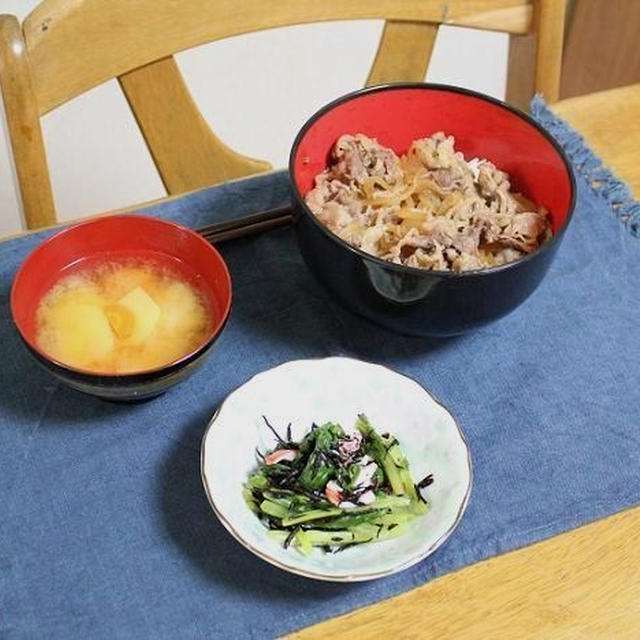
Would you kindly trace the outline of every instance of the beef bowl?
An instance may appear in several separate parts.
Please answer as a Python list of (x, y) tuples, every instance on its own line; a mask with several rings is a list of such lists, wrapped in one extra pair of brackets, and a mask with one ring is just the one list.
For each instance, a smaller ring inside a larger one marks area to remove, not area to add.
[[(303, 126), (292, 147), (290, 165), (296, 233), (301, 253), (309, 268), (343, 305), (383, 327), (405, 334), (425, 336), (450, 336), (468, 332), (502, 317), (523, 303), (537, 288), (553, 260), (571, 218), (575, 203), (575, 182), (568, 158), (550, 135), (529, 116), (491, 97), (451, 86), (431, 84), (400, 84), (379, 86), (351, 93), (318, 110)], [(386, 218), (378, 231), (365, 232)], [(403, 200), (410, 191), (413, 201)], [(352, 206), (354, 198), (365, 199)]]

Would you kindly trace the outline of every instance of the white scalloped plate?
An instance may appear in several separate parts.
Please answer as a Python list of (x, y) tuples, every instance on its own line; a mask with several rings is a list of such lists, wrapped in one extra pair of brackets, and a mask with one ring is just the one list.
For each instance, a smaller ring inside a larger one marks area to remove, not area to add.
[[(461, 518), (468, 502), (472, 479), (471, 460), (464, 437), (452, 415), (416, 381), (382, 366), (342, 357), (291, 361), (256, 375), (229, 395), (211, 420), (203, 438), (201, 450), (201, 471), (204, 487), (213, 510), (227, 530), (245, 547), (264, 560), (282, 569), (307, 577), (331, 581), (360, 581), (382, 577), (410, 567), (432, 553), (449, 537)], [(429, 512), (411, 523), (408, 534), (392, 540), (355, 546), (332, 555), (316, 548), (308, 557), (291, 548), (285, 549), (267, 536), (266, 529), (246, 505), (241, 494), (243, 483), (257, 464), (255, 453), (256, 445), (262, 451), (274, 447), (274, 439), (262, 420), (264, 414), (277, 429), (292, 423), (293, 439), (300, 439), (314, 422), (338, 421), (347, 431), (352, 429), (358, 413), (365, 413), (377, 429), (393, 433), (398, 439), (416, 481), (433, 472), (435, 482), (422, 492), (431, 506)]]

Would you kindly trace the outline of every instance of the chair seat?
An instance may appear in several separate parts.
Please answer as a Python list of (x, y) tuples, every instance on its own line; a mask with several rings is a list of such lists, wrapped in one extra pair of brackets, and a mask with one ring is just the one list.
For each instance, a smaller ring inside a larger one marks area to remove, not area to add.
[(640, 83), (628, 86), (563, 100), (551, 105), (551, 109), (583, 135), (587, 143), (603, 161), (605, 165), (610, 166), (618, 176), (629, 184), (636, 199), (640, 199)]

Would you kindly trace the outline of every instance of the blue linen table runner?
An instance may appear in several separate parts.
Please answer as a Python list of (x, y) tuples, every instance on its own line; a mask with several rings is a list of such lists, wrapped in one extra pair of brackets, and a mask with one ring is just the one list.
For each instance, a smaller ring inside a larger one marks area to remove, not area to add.
[[(575, 216), (551, 269), (535, 294), (511, 315), (470, 335), (443, 340), (402, 337), (372, 325), (335, 304), (303, 265), (291, 230), (285, 229), (221, 246), (233, 278), (234, 302), (231, 319), (206, 365), (185, 383), (151, 402), (135, 405), (112, 404), (66, 389), (41, 370), (20, 345), (10, 320), (8, 293), (17, 265), (50, 231), (0, 244), (0, 639), (168, 638), (262, 638), (273, 637), (412, 588), (450, 570), (547, 537), (640, 502), (640, 244), (640, 207), (583, 144), (579, 137), (536, 101), (532, 112), (564, 145), (577, 168), (578, 200)], [(207, 422), (225, 395), (257, 372), (289, 359), (344, 354), (386, 364), (421, 381), (452, 410), (468, 438), (474, 463), (474, 488), (466, 515), (448, 543), (428, 559), (406, 571), (378, 581), (355, 584), (326, 584), (291, 575), (269, 566), (236, 543), (216, 520), (203, 493), (199, 473), (199, 446)], [(282, 171), (198, 192), (142, 211), (195, 227), (221, 219), (283, 204), (289, 197), (287, 175)]]

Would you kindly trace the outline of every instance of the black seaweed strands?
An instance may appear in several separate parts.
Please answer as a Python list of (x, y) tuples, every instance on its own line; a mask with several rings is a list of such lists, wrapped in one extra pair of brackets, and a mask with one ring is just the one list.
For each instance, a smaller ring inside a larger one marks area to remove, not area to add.
[(433, 484), (434, 480), (434, 477), (432, 473), (424, 477), (421, 481), (416, 484), (417, 488), (422, 489)]
[(300, 527), (294, 527), (289, 534), (285, 540), (283, 545), (285, 549), (289, 547), (291, 543), (300, 529)]
[(297, 442), (293, 442), (290, 423), (286, 428), (284, 438), (263, 415), (264, 423), (276, 440), (275, 447), (264, 452), (256, 451), (258, 464), (243, 487), (243, 495), (247, 505), (262, 522), (269, 535), (286, 548), (292, 547), (304, 554), (310, 553), (314, 547), (335, 553), (357, 544), (390, 540), (407, 532), (411, 521), (429, 511), (425, 499), (419, 493), (419, 488), (428, 486), (434, 479), (431, 475), (416, 484), (410, 475), (409, 464), (396, 439), (390, 434), (379, 435), (364, 415), (358, 415), (354, 433), (347, 433), (338, 423), (326, 422), (319, 426), (314, 423), (306, 434)]
[(415, 485), (416, 492), (420, 500), (426, 504), (428, 504), (427, 501), (422, 494), (421, 490), (429, 486), (434, 483), (434, 478), (433, 474), (429, 474)]
[(262, 417), (266, 425), (275, 437), (278, 443), (276, 449), (281, 448), (295, 449), (299, 449), (299, 444), (292, 441), (291, 428), (291, 423), (288, 424), (286, 428), (286, 439), (284, 439), (280, 436), (278, 432), (270, 423), (264, 414)]

